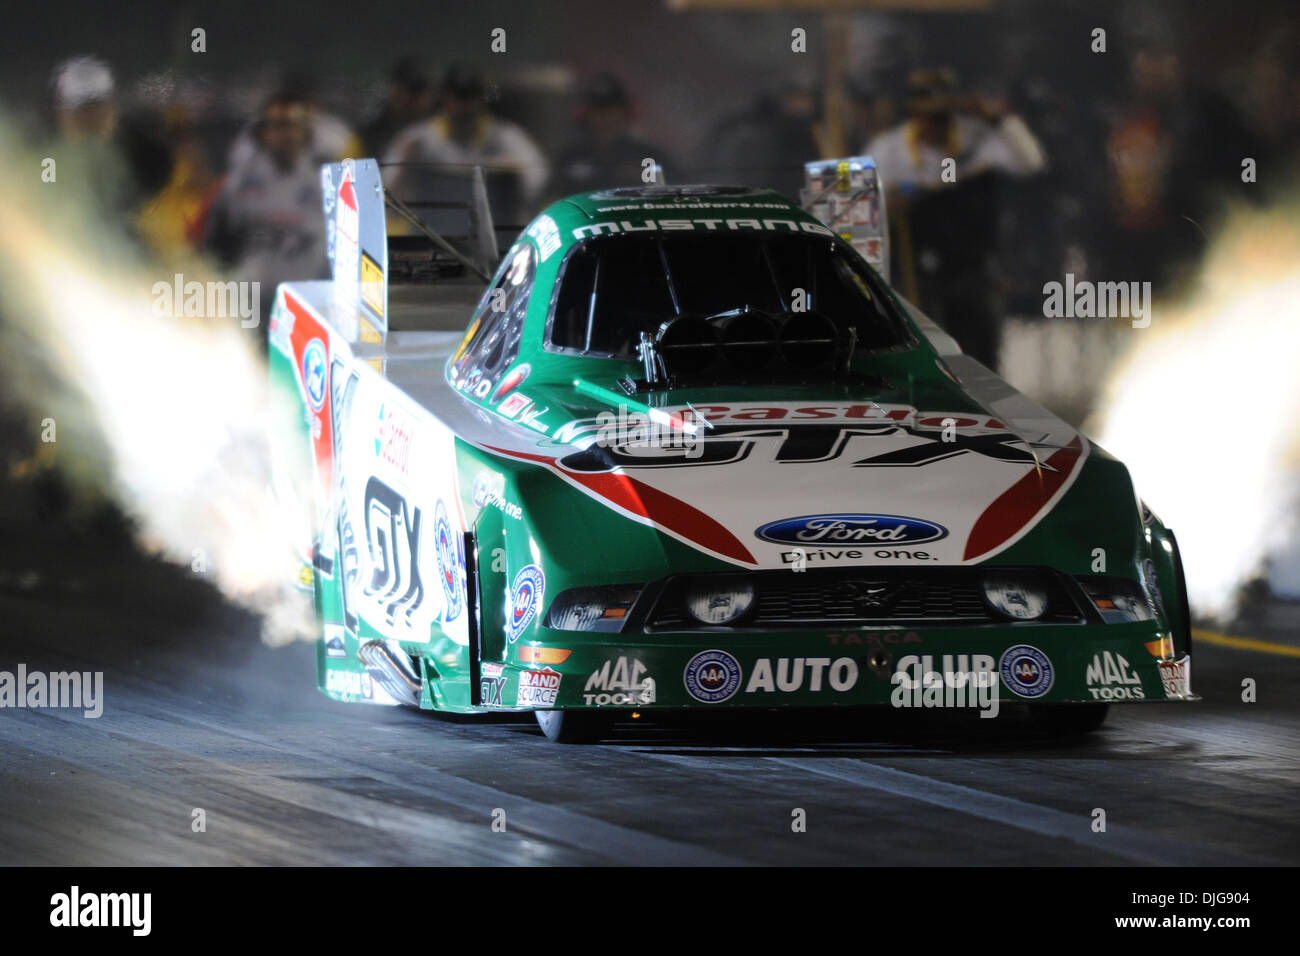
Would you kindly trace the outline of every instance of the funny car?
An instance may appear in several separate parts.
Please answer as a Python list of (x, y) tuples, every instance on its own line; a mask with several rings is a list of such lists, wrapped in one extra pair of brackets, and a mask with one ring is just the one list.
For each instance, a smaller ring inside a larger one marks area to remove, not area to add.
[(363, 159), (322, 169), (333, 278), (280, 286), (269, 329), (270, 375), (298, 409), (274, 440), (278, 455), (304, 463), (295, 493), (312, 504), (311, 540), (303, 543), (301, 580), (316, 604), (318, 687), (333, 699), (455, 712), (534, 711), (546, 736), (565, 743), (600, 739), (620, 719), (677, 711), (813, 708), (928, 707), (1021, 704), (1049, 731), (1083, 732), (1101, 725), (1110, 704), (1195, 699), (1190, 686), (1190, 621), (1176, 538), (1137, 496), (1123, 464), (960, 351), (956, 341), (898, 295), (841, 231), (776, 192), (739, 186), (630, 186), (572, 196), (547, 207), (506, 251), (486, 289), (461, 282), (462, 329), (447, 328), (447, 288), (397, 295), (379, 166)]

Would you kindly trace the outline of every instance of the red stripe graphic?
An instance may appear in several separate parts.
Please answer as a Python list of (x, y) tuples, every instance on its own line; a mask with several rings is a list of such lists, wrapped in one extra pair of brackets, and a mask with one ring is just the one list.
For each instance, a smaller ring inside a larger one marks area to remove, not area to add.
[(1041, 511), (1063, 485), (1077, 466), (1082, 454), (1081, 439), (1077, 434), (1067, 447), (1057, 449), (1045, 462), (1056, 471), (1037, 469), (1026, 474), (996, 499), (977, 519), (968, 538), (963, 559), (968, 561), (980, 557), (1000, 546), (1018, 532)]
[(527, 459), (550, 467), (567, 480), (578, 483), (596, 495), (625, 510), (641, 516), (662, 527), (717, 554), (751, 564), (757, 563), (751, 552), (724, 526), (703, 512), (677, 498), (625, 474), (615, 473), (586, 474), (569, 472), (558, 467), (554, 458), (545, 456), (513, 451), (489, 446), (490, 450), (510, 457)]
[[(333, 464), (333, 448), (331, 403), (332, 345), (329, 332), (310, 312), (307, 306), (286, 290), (284, 294), (284, 304), (294, 317), (293, 328), (290, 338), (296, 375), (303, 387), (305, 407), (310, 419), (320, 419), (319, 433), (313, 436), (313, 445), (317, 466), (317, 473), (322, 489), (328, 493), (332, 482)], [(303, 380), (303, 358), (306, 347), (312, 339), (319, 339), (325, 350), (325, 389), (321, 411), (313, 411), (306, 396), (306, 384)]]

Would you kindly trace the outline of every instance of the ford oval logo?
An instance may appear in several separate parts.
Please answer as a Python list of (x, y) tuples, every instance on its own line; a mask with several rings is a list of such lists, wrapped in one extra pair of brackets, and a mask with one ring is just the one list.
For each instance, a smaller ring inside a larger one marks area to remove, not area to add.
[(937, 540), (947, 536), (947, 529), (933, 522), (903, 516), (876, 514), (824, 514), (794, 517), (768, 523), (756, 529), (756, 535), (761, 539), (781, 544), (839, 545), (850, 544), (915, 544)]

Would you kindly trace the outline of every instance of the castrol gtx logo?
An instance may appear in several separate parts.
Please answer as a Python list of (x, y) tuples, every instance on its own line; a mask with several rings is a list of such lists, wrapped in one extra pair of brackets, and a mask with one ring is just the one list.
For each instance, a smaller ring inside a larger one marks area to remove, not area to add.
[(794, 517), (768, 523), (756, 529), (756, 536), (764, 540), (781, 544), (917, 544), (941, 539), (947, 535), (947, 529), (933, 522), (904, 516), (872, 514), (830, 514)]

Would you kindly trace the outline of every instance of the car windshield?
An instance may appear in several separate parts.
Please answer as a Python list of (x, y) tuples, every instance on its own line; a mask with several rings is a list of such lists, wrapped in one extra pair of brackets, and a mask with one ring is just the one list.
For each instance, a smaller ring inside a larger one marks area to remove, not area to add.
[(911, 341), (906, 326), (887, 304), (881, 284), (850, 250), (839, 247), (830, 237), (792, 233), (767, 234), (730, 232), (706, 234), (613, 235), (591, 238), (573, 250), (564, 267), (550, 325), (550, 347), (618, 358), (635, 358), (641, 332), (655, 333), (664, 322), (682, 314), (707, 318), (743, 311), (759, 311), (772, 315), (816, 311), (854, 332), (860, 352), (894, 349)]

